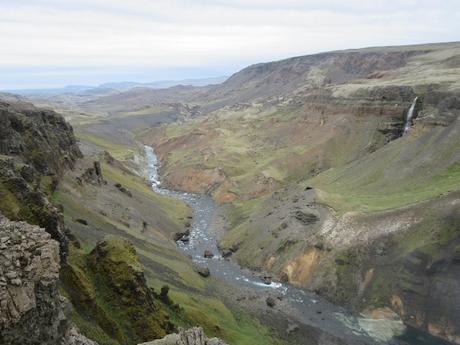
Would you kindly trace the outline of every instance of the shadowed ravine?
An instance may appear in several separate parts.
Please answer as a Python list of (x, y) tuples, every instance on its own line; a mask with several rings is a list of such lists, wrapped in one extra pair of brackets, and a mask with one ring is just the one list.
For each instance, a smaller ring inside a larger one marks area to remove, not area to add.
[[(399, 320), (368, 319), (353, 315), (342, 308), (332, 304), (314, 294), (287, 284), (274, 281), (267, 285), (249, 271), (242, 268), (235, 263), (222, 257), (218, 249), (216, 240), (208, 231), (213, 218), (216, 206), (212, 198), (204, 194), (196, 194), (170, 190), (161, 187), (158, 173), (159, 163), (153, 149), (145, 145), (145, 153), (147, 161), (148, 176), (154, 190), (159, 193), (179, 198), (185, 201), (193, 210), (193, 218), (190, 234), (190, 242), (178, 242), (178, 247), (191, 257), (195, 263), (208, 267), (212, 275), (240, 287), (268, 292), (274, 290), (282, 296), (288, 307), (282, 311), (298, 322), (317, 329), (341, 339), (347, 344), (420, 344), (441, 345), (450, 343), (413, 329), (407, 329)], [(213, 251), (214, 257), (210, 259), (203, 258), (203, 254), (205, 250)]]

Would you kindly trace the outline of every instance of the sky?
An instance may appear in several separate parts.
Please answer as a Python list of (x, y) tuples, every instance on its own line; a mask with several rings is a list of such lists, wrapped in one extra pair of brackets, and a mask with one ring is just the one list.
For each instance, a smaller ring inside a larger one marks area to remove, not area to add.
[(146, 82), (160, 80), (175, 80), (229, 75), (250, 64), (325, 51), (360, 47), (456, 41), (460, 40), (460, 0), (382, 0), (376, 1), (354, 0), (121, 0), (0, 0), (0, 89), (49, 88), (67, 85), (95, 85), (106, 82), (123, 81)]

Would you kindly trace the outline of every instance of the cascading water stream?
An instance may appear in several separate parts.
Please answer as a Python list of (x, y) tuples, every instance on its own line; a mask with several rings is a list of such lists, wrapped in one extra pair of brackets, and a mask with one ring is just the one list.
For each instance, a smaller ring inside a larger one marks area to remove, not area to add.
[(418, 97), (415, 97), (407, 113), (403, 131), (403, 135), (411, 128), (412, 124), (412, 120), (414, 116), (415, 112), (415, 108), (417, 103)]
[[(446, 345), (441, 341), (436, 340), (422, 341), (418, 331), (412, 330), (417, 336), (411, 335), (401, 343), (397, 335), (404, 332), (404, 326), (401, 321), (367, 319), (354, 315), (314, 294), (287, 284), (274, 281), (267, 285), (258, 278), (232, 261), (226, 260), (220, 255), (216, 239), (208, 232), (216, 207), (212, 199), (208, 195), (171, 190), (161, 186), (159, 175), (159, 162), (152, 147), (145, 146), (145, 154), (147, 161), (147, 173), (153, 189), (158, 193), (178, 198), (187, 203), (193, 211), (193, 219), (188, 243), (178, 242), (178, 247), (192, 258), (195, 263), (207, 266), (212, 275), (225, 280), (239, 287), (262, 291), (276, 290), (288, 303), (292, 316), (309, 326), (317, 328), (341, 338), (348, 340), (350, 344), (383, 344), (387, 345), (400, 344), (413, 344)], [(210, 250), (215, 255), (210, 260), (203, 257), (203, 250)], [(410, 111), (414, 112), (416, 98)]]

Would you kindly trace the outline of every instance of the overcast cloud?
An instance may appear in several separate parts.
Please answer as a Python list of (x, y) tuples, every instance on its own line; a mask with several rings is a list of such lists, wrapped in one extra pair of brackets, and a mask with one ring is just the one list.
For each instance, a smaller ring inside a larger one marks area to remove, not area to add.
[(229, 74), (249, 64), (322, 51), (370, 46), (409, 44), (460, 40), (460, 1), (401, 0), (397, 1), (279, 0), (182, 0), (0, 0), (0, 88), (51, 87), (69, 84), (95, 84), (107, 81), (145, 81), (205, 77)]

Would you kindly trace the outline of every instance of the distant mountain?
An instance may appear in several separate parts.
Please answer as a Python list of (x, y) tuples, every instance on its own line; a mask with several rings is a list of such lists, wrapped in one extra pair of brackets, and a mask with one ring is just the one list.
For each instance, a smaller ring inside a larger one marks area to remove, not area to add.
[(12, 93), (20, 95), (24, 95), (47, 94), (53, 94), (74, 93), (89, 90), (95, 88), (94, 86), (76, 85), (71, 85), (60, 88), (49, 88), (27, 89), (23, 89), (3, 90), (3, 91)]
[(157, 81), (148, 83), (124, 82), (103, 83), (98, 87), (116, 89), (122, 91), (130, 89), (134, 87), (144, 87), (158, 89), (167, 88), (179, 85), (192, 86), (203, 86), (215, 84), (219, 84), (225, 81), (229, 76), (222, 76), (218, 77), (194, 79), (176, 80), (171, 80)]
[(221, 77), (216, 77), (197, 79), (171, 80), (157, 81), (147, 83), (129, 82), (131, 81), (114, 82), (104, 83), (97, 86), (81, 85), (70, 85), (60, 88), (47, 88), (29, 89), (5, 90), (5, 92), (9, 92), (20, 95), (36, 95), (43, 94), (41, 95), (54, 94), (65, 94), (87, 92), (93, 93), (101, 90), (108, 91), (106, 90), (126, 91), (135, 87), (140, 87), (158, 89), (167, 88), (179, 85), (192, 86), (203, 86), (223, 83), (229, 76), (219, 76)]

